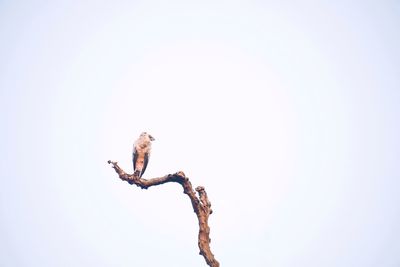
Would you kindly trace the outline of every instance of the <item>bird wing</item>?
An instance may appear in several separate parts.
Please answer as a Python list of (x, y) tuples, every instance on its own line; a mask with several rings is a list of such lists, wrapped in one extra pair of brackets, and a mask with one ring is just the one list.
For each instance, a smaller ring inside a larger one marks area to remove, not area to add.
[(149, 153), (145, 153), (144, 157), (144, 161), (142, 170), (140, 176), (141, 178), (142, 176), (143, 175), (145, 171), (149, 160), (149, 155), (150, 157)]
[(133, 150), (132, 156), (133, 160), (133, 168), (135, 172), (136, 169), (136, 163), (138, 155), (136, 149), (134, 145)]

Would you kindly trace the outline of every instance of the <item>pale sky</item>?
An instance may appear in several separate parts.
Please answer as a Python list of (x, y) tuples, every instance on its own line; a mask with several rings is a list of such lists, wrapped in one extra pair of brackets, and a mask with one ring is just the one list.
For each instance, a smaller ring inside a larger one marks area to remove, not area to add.
[(1, 149), (0, 222), (0, 266), (78, 266), (201, 267), (206, 265), (197, 248), (197, 220), (189, 201), (178, 184), (168, 184), (144, 190), (121, 181), (106, 160), (118, 161), (126, 171), (132, 172), (131, 154), (133, 142), (143, 130), (154, 135), (153, 152), (144, 179), (184, 170), (194, 186), (204, 185), (215, 210), (210, 219), (212, 250), (222, 266), (239, 267), (400, 267), (400, 106), (400, 1), (394, 1), (35, 1), (0, 1), (0, 145)]

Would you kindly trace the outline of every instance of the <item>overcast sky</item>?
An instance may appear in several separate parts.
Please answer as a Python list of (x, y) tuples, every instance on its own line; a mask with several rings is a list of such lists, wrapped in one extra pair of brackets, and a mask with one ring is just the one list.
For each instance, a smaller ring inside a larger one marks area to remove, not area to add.
[(132, 144), (143, 130), (155, 136), (153, 151), (144, 179), (183, 170), (194, 186), (205, 185), (214, 211), (210, 218), (212, 250), (222, 266), (317, 267), (400, 267), (400, 125), (400, 1), (394, 1), (73, 1), (16, 1), (0, 1), (0, 169), (0, 266), (83, 266), (198, 267), (206, 265), (197, 248), (197, 221), (189, 200), (178, 184), (167, 184), (144, 190), (121, 181), (106, 160), (118, 161), (127, 172), (132, 172)]

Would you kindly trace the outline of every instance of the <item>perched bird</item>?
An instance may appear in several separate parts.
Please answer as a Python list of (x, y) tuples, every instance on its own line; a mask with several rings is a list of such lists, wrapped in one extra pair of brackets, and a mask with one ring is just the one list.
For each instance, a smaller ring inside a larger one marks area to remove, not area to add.
[(143, 177), (142, 176), (146, 169), (149, 159), (151, 151), (151, 141), (155, 140), (151, 135), (146, 132), (143, 132), (135, 142), (133, 146), (133, 161), (134, 175), (139, 177)]

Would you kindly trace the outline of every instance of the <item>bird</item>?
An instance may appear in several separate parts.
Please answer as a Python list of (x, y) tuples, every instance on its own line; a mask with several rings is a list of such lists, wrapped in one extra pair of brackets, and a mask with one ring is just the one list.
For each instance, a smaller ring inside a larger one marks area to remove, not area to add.
[(134, 175), (141, 178), (145, 171), (148, 164), (149, 159), (151, 151), (151, 141), (153, 141), (156, 139), (146, 132), (142, 132), (139, 137), (135, 142), (133, 146), (133, 161)]

